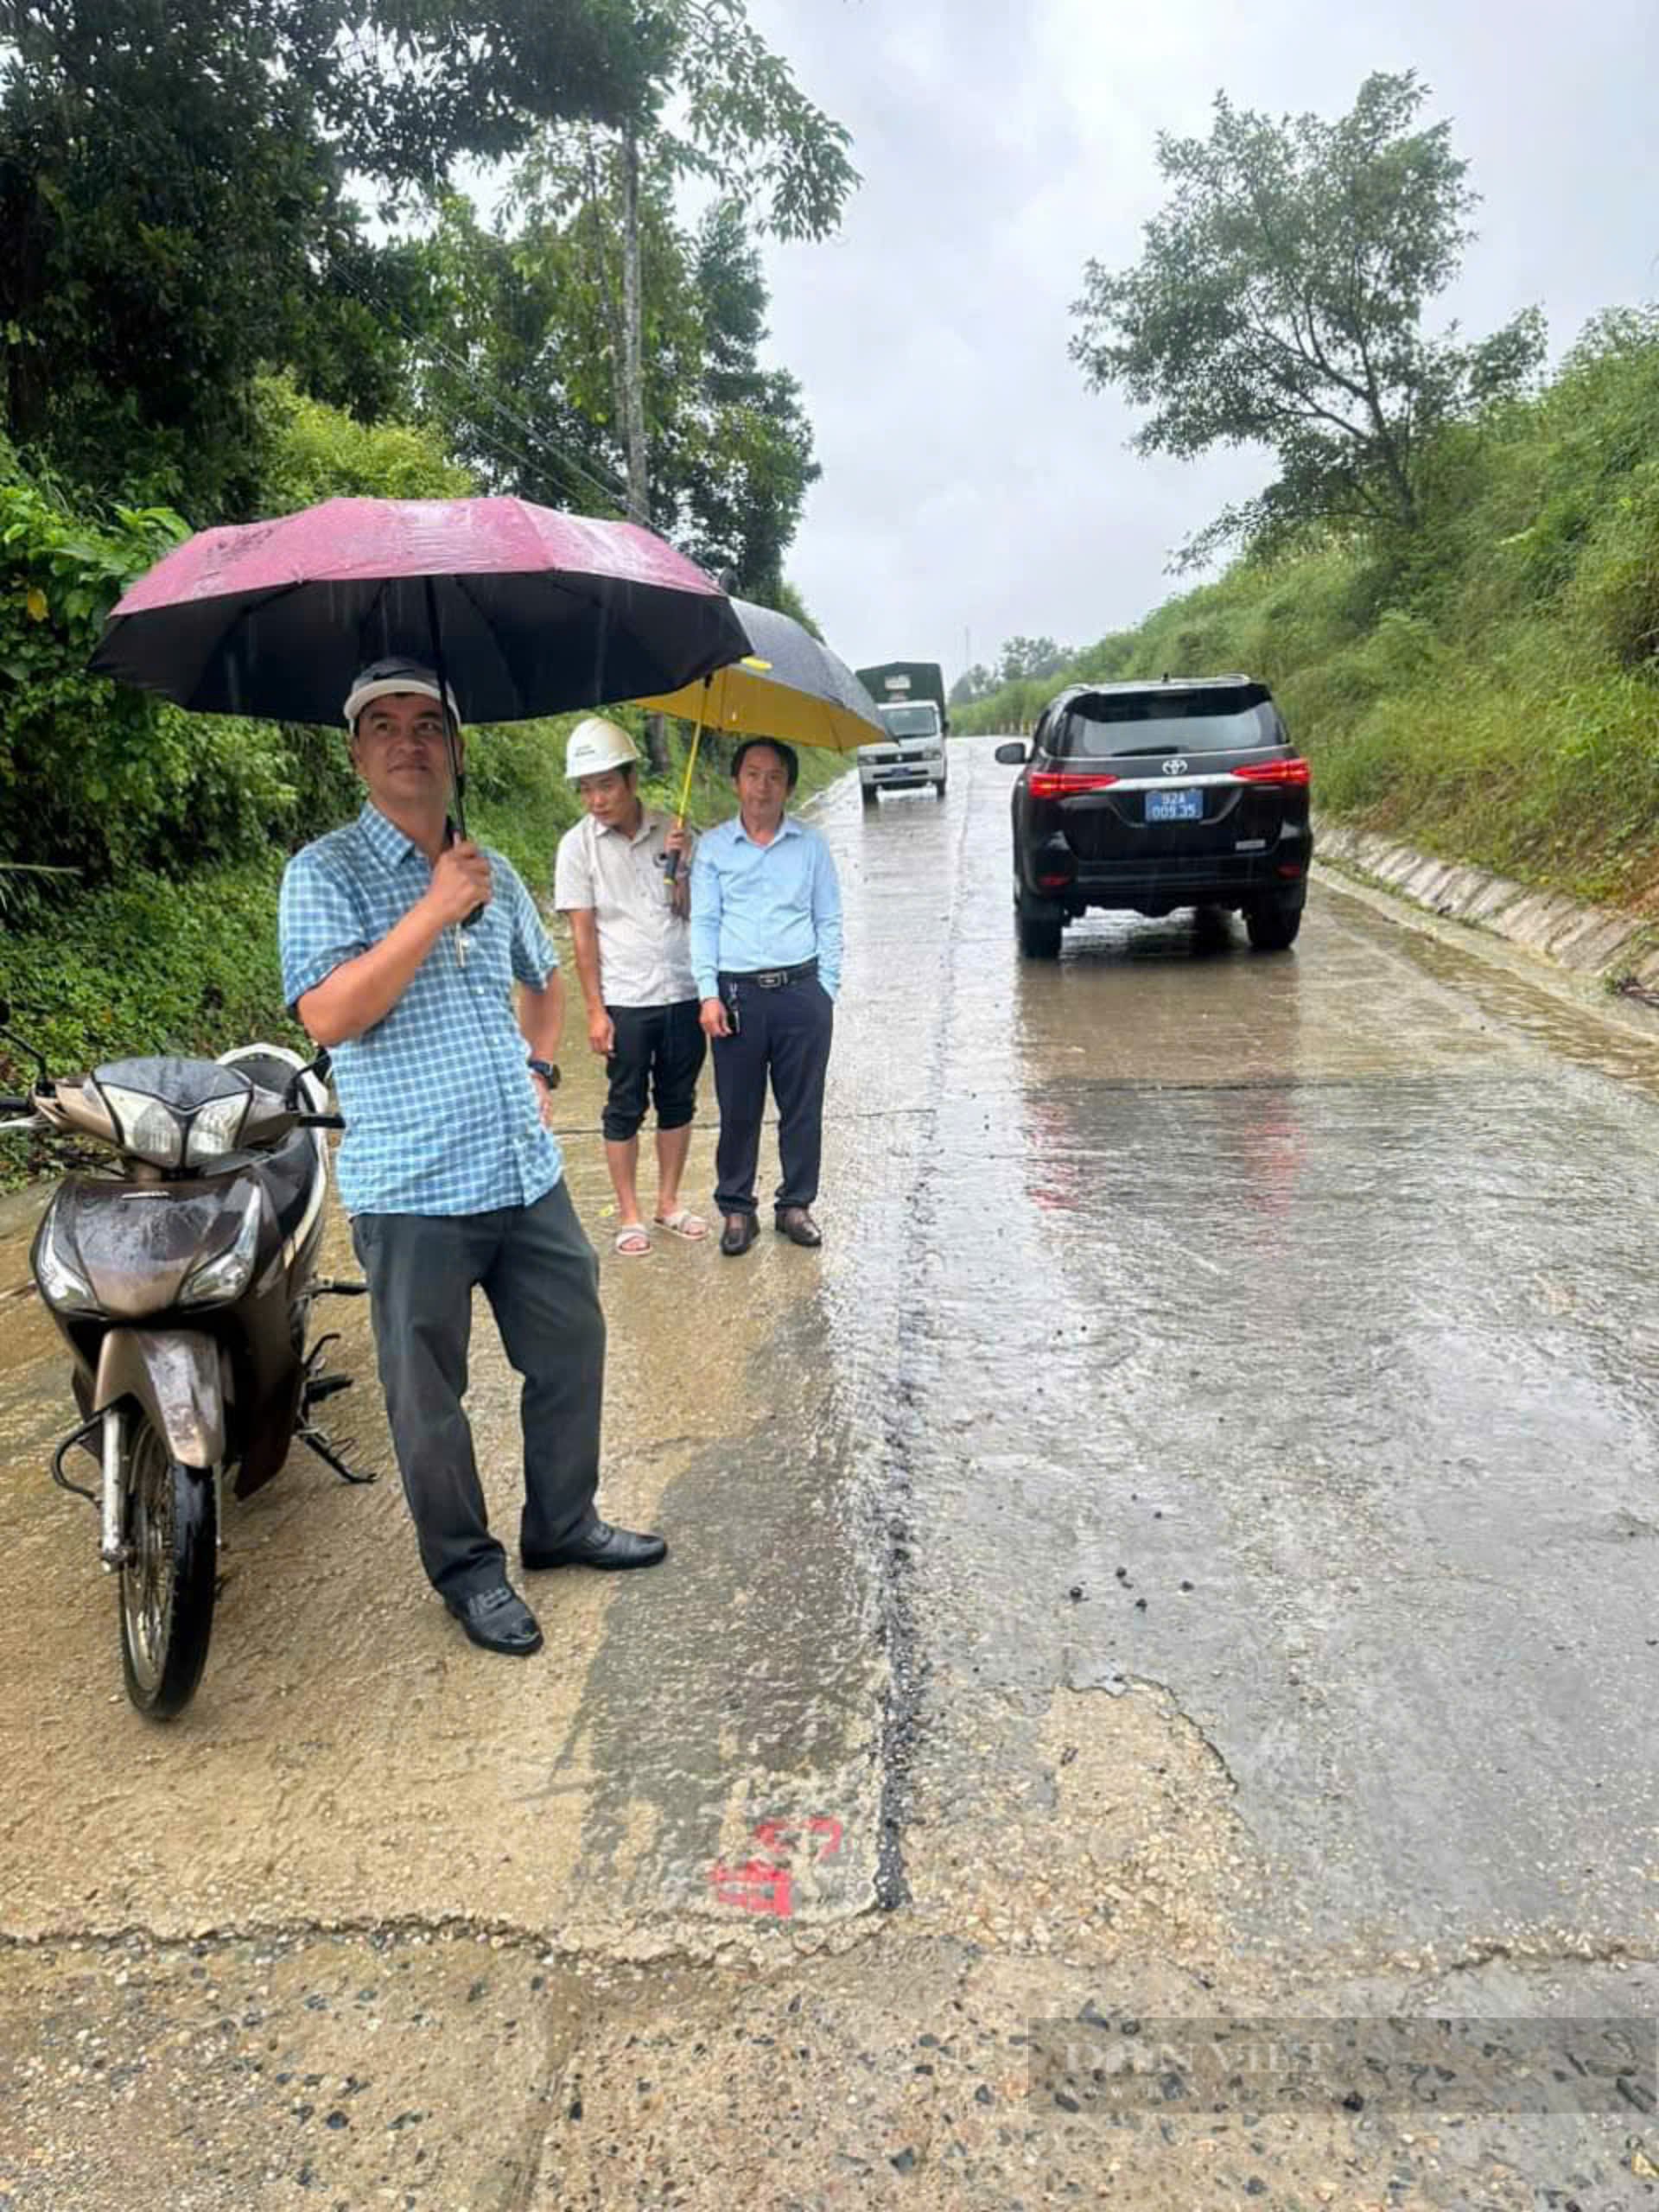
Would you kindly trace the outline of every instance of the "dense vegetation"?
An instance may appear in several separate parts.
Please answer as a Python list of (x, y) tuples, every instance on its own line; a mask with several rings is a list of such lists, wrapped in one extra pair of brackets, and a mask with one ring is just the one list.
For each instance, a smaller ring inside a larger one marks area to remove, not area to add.
[[(17, 1008), (17, 1023), (57, 1068), (77, 1068), (115, 1052), (216, 1051), (253, 1035), (298, 1042), (282, 1006), (276, 955), (275, 895), (287, 853), (361, 803), (341, 731), (191, 715), (85, 675), (85, 663), (113, 597), (182, 531), (170, 511), (118, 508), (95, 519), (74, 513), (0, 449), (0, 673), (8, 713), (0, 734), (0, 815), (9, 854), (32, 871), (0, 874), (0, 992)], [(469, 480), (427, 432), (396, 423), (365, 426), (273, 379), (261, 389), (274, 506), (376, 488), (416, 496), (465, 489)], [(574, 715), (469, 734), (469, 826), (510, 856), (533, 887), (547, 887), (555, 844), (578, 810), (563, 772), (564, 734)], [(705, 740), (692, 800), (693, 819), (706, 823), (730, 809), (726, 747)], [(653, 804), (676, 803), (687, 732), (680, 732), (669, 773), (645, 786)], [(806, 755), (803, 785), (817, 789), (842, 766), (833, 757)], [(24, 1148), (11, 1141), (0, 1147), (0, 1185), (24, 1170)], [(0, 1081), (22, 1071), (0, 1046)], [(38, 863), (73, 873), (35, 875)], [(644, 717), (619, 710), (639, 731)]]
[(1586, 330), (1547, 389), (1443, 429), (1422, 456), (1420, 514), (1411, 530), (1310, 530), (1274, 552), (1241, 558), (1219, 580), (1171, 599), (1139, 626), (1104, 636), (1054, 676), (1006, 686), (955, 713), (959, 730), (1028, 729), (1045, 701), (1065, 682), (1245, 669), (1270, 681), (1314, 766), (1317, 803), (1429, 850), (1587, 897), (1659, 912), (1659, 309), (1610, 312)]
[[(855, 183), (843, 130), (814, 106), (747, 22), (746, 0), (484, 0), (463, 19), (433, 0), (9, 0), (0, 13), (0, 989), (56, 1066), (134, 1050), (207, 1050), (283, 1030), (275, 961), (275, 889), (286, 854), (359, 804), (340, 732), (188, 715), (86, 676), (86, 658), (120, 590), (193, 527), (289, 512), (332, 495), (443, 496), (491, 490), (651, 523), (744, 594), (803, 613), (784, 567), (817, 461), (796, 379), (760, 361), (768, 304), (755, 239), (825, 236)], [(474, 823), (539, 886), (575, 803), (562, 776), (563, 721), (473, 733), (469, 764)], [(695, 229), (676, 213), (675, 180), (695, 171), (717, 194)], [(454, 188), (460, 164), (491, 163), (489, 220)], [(693, 808), (705, 820), (730, 803), (715, 747)], [(675, 739), (652, 732), (660, 796), (677, 782)]]

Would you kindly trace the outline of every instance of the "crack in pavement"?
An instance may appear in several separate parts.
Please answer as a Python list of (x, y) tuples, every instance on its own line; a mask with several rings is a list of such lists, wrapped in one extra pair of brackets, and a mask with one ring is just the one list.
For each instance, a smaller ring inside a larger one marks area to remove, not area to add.
[[(133, 1922), (112, 1929), (64, 1924), (25, 1934), (0, 1929), (0, 1958), (25, 1956), (72, 1946), (88, 1952), (106, 1952), (138, 1944), (160, 1953), (188, 1950), (196, 1945), (364, 1940), (388, 1947), (404, 1942), (464, 1939), (535, 1952), (543, 1964), (571, 1967), (613, 1961), (619, 1955), (613, 1934), (575, 1944), (521, 1923), (457, 1915), (435, 1916), (308, 1918), (205, 1924), (185, 1932), (168, 1932)], [(844, 1953), (874, 1939), (882, 1923), (874, 1901), (831, 1923), (792, 1922), (786, 1941), (795, 1963), (822, 1952)], [(653, 1940), (648, 1956), (652, 1967), (715, 1967), (750, 1961), (752, 1951), (734, 1929), (705, 1944), (689, 1940), (683, 1929), (677, 1942)], [(639, 1933), (640, 1922), (629, 1920), (628, 1933)]]

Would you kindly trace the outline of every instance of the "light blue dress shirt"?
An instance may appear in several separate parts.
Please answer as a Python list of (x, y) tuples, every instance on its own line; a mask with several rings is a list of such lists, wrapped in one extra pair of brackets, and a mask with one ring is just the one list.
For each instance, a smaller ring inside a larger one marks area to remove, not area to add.
[(798, 966), (817, 957), (819, 980), (832, 1000), (837, 994), (842, 954), (842, 910), (838, 879), (830, 850), (818, 832), (785, 815), (777, 835), (765, 845), (750, 839), (736, 817), (706, 831), (697, 844), (691, 880), (690, 950), (699, 997), (716, 996), (718, 972), (747, 972)]
[[(347, 1211), (454, 1216), (531, 1205), (556, 1185), (563, 1172), (560, 1147), (541, 1122), (539, 1090), (527, 1069), (528, 1047), (513, 1016), (512, 982), (541, 989), (559, 963), (524, 882), (502, 855), (488, 850), (493, 895), (471, 929), (445, 928), (399, 1001), (373, 1028), (332, 1048), (333, 1077), (346, 1128), (337, 1159), (339, 1191)], [(284, 997), (291, 1007), (339, 966), (378, 944), (429, 889), (433, 869), (425, 855), (370, 802), (353, 822), (311, 843), (288, 863), (278, 907)]]

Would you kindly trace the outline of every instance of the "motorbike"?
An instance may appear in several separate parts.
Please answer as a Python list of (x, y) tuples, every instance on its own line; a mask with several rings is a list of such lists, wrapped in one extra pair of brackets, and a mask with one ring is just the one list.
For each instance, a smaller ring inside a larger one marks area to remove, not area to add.
[[(347, 1482), (373, 1482), (314, 1421), (315, 1407), (353, 1380), (321, 1370), (321, 1357), (338, 1335), (311, 1336), (313, 1306), (323, 1296), (366, 1294), (365, 1284), (318, 1278), (328, 1175), (326, 1131), (345, 1126), (327, 1108), (326, 1052), (308, 1064), (283, 1046), (240, 1046), (213, 1060), (160, 1056), (111, 1061), (79, 1080), (53, 1079), (41, 1056), (7, 1027), (10, 1009), (0, 1002), (0, 1033), (38, 1066), (28, 1095), (0, 1098), (0, 1125), (105, 1147), (120, 1162), (113, 1174), (72, 1165), (48, 1205), (30, 1250), (34, 1282), (68, 1351), (79, 1422), (56, 1448), (53, 1479), (99, 1508), (100, 1562), (118, 1580), (119, 1635), (127, 1695), (149, 1719), (172, 1719), (187, 1707), (202, 1676), (212, 1632), (226, 1497), (248, 1498), (279, 1473), (296, 1438)], [(99, 1463), (97, 1489), (72, 1479), (66, 1464), (78, 1446)]]

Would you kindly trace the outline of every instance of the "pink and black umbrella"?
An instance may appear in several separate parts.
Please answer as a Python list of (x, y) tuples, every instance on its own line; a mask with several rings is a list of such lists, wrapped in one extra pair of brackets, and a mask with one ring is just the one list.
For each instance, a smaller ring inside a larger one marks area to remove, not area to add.
[(372, 661), (402, 653), (440, 665), (469, 721), (509, 721), (671, 690), (747, 653), (750, 643), (720, 587), (663, 540), (636, 524), (571, 516), (510, 497), (449, 500), (337, 499), (283, 518), (200, 532), (167, 555), (118, 602), (91, 664), (92, 671), (158, 693), (188, 709), (313, 723), (337, 719), (354, 672)]

